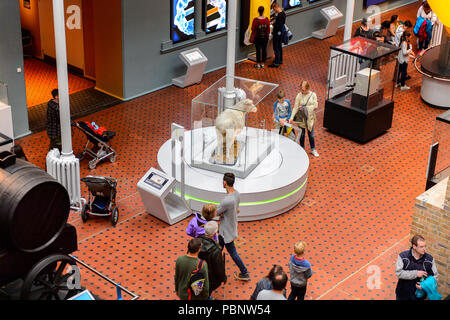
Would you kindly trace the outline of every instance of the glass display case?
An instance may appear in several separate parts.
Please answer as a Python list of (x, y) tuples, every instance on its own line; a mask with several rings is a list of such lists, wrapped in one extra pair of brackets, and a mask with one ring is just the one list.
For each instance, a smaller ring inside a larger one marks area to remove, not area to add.
[(237, 77), (232, 78), (234, 90), (227, 92), (226, 88), (227, 76), (225, 76), (192, 100), (190, 144), (190, 166), (221, 173), (232, 172), (236, 177), (243, 178), (247, 177), (256, 166), (273, 150), (276, 135), (267, 129), (265, 121), (268, 112), (272, 112), (272, 105), (276, 99), (274, 91), (279, 85)]
[(444, 113), (436, 117), (436, 121), (434, 131), (432, 144), (430, 148), (427, 173), (427, 182), (426, 189), (430, 188), (441, 181), (450, 176), (450, 109)]
[(331, 46), (326, 96), (326, 102), (324, 120), (324, 127), (359, 142), (366, 142), (387, 130), (391, 127), (394, 102), (394, 95), (397, 72), (397, 53), (400, 48), (374, 40), (361, 37), (356, 37), (337, 45)]

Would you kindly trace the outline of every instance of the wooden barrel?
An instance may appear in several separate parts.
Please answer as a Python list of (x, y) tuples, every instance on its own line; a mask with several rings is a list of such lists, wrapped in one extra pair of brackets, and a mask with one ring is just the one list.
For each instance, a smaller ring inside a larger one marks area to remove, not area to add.
[(28, 162), (18, 159), (14, 163), (8, 166), (0, 166), (0, 247), (14, 248), (24, 252), (37, 252), (47, 247), (59, 236), (67, 221), (70, 210), (70, 199), (65, 187), (40, 168)]

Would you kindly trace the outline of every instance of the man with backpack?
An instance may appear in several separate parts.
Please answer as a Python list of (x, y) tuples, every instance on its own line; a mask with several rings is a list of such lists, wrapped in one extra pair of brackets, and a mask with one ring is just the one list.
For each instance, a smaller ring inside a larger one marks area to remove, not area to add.
[(222, 283), (226, 283), (227, 279), (225, 271), (225, 261), (224, 256), (222, 253), (223, 247), (220, 246), (218, 242), (213, 239), (218, 234), (218, 223), (215, 221), (210, 221), (205, 224), (204, 229), (204, 234), (199, 237), (202, 241), (202, 246), (201, 250), (199, 254), (199, 258), (205, 260), (208, 266), (209, 291), (211, 296), (212, 291), (216, 290)]
[(270, 29), (270, 22), (268, 18), (263, 15), (264, 11), (264, 7), (260, 6), (258, 9), (259, 17), (254, 18), (251, 30), (252, 30), (250, 42), (255, 43), (256, 53), (256, 60), (255, 68), (258, 69), (264, 68), (264, 63), (267, 58), (267, 44), (269, 39)]
[(202, 240), (199, 238), (194, 238), (189, 241), (187, 254), (177, 258), (175, 270), (175, 290), (180, 300), (207, 300), (209, 296), (209, 288), (208, 267), (206, 261), (198, 258), (198, 256), (202, 246)]

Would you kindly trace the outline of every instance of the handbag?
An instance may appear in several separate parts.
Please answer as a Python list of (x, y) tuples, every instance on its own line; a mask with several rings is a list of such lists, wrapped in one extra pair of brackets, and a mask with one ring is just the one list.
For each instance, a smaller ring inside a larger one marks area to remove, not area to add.
[(305, 105), (302, 105), (302, 108), (300, 113), (298, 110), (294, 117), (294, 121), (297, 122), (303, 122), (307, 123), (308, 117), (308, 111), (306, 107), (312, 95), (312, 92), (311, 92)]
[(286, 24), (284, 24), (282, 30), (282, 43), (286, 46), (293, 37), (293, 35), (292, 33)]

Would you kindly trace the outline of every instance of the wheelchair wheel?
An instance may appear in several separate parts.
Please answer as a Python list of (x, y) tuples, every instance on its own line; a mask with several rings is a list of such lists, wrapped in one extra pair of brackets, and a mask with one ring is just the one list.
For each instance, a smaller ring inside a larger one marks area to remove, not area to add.
[(88, 209), (89, 211), (89, 205), (87, 204), (85, 204), (82, 209), (81, 214), (82, 221), (85, 223), (88, 220), (89, 216)]
[(116, 155), (114, 155), (116, 154), (112, 155), (109, 159), (111, 163), (114, 163), (116, 160)]
[(117, 223), (119, 218), (119, 211), (117, 207), (114, 207), (114, 208), (111, 215), (111, 221), (113, 226), (116, 226)]

